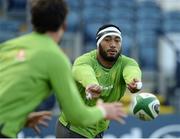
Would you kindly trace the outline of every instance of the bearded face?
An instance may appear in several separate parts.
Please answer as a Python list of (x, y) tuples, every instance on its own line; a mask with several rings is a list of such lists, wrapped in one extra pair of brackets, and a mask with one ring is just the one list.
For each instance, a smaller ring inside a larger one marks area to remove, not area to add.
[(115, 62), (117, 60), (121, 53), (121, 41), (119, 37), (115, 36), (109, 36), (105, 37), (99, 45), (98, 51), (99, 49), (99, 55), (105, 60), (111, 62)]

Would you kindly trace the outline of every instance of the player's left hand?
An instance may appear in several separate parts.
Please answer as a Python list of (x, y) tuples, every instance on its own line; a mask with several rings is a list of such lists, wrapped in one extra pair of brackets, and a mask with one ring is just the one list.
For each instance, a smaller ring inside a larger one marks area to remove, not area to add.
[(131, 83), (127, 84), (127, 86), (129, 90), (131, 93), (135, 93), (141, 90), (142, 86), (142, 82), (140, 80), (134, 79), (133, 80)]
[(41, 125), (45, 127), (48, 127), (48, 125), (47, 121), (50, 120), (51, 120), (52, 112), (48, 111), (42, 111), (38, 112), (33, 112), (29, 114), (26, 122), (25, 126), (31, 128), (38, 134), (40, 134), (41, 131), (39, 127), (37, 126)]

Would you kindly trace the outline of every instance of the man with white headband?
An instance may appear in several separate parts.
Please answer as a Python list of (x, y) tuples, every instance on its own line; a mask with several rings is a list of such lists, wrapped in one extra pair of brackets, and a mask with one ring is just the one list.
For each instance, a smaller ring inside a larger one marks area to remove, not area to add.
[[(97, 32), (96, 37), (97, 49), (87, 53), (77, 58), (74, 63), (72, 71), (74, 78), (77, 83), (78, 88), (85, 103), (90, 106), (94, 106), (99, 98), (106, 102), (115, 102), (120, 101), (124, 94), (127, 87), (132, 93), (138, 92), (142, 88), (141, 78), (141, 71), (137, 63), (134, 59), (128, 57), (121, 54), (122, 48), (122, 44), (123, 38), (121, 34), (121, 30), (117, 26), (110, 24), (107, 25), (103, 25)], [(75, 137), (82, 138), (80, 137), (89, 138), (103, 138), (103, 132), (108, 128), (109, 124), (109, 120), (102, 120), (93, 125), (90, 125), (86, 127), (79, 127), (68, 123), (64, 114), (61, 114), (60, 121), (57, 126), (62, 133), (57, 134), (57, 137), (66, 138), (66, 137), (71, 138)], [(122, 119), (117, 119), (121, 124), (126, 122)], [(122, 109), (122, 117), (126, 116)]]

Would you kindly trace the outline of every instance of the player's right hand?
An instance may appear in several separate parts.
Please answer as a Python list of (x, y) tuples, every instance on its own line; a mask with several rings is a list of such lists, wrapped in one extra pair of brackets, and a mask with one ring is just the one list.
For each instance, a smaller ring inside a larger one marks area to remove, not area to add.
[(131, 83), (127, 84), (127, 86), (131, 93), (135, 93), (141, 90), (142, 86), (142, 82), (140, 80), (134, 79), (133, 80)]
[(85, 90), (87, 99), (99, 98), (98, 97), (100, 96), (102, 89), (102, 87), (96, 84), (91, 84), (87, 86)]
[(105, 119), (110, 120), (115, 120), (122, 124), (125, 124), (125, 120), (124, 119), (127, 115), (124, 110), (122, 104), (118, 102), (109, 103), (105, 103), (101, 100), (98, 100), (97, 105), (98, 106), (99, 106), (104, 109), (105, 115)]

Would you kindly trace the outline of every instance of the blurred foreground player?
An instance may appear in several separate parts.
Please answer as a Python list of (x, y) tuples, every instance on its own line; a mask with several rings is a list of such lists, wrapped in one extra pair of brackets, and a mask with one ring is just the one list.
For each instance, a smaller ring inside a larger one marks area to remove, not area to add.
[[(5, 42), (0, 45), (0, 137), (16, 137), (18, 133), (23, 127), (27, 125), (30, 127), (37, 128), (36, 124), (43, 123), (41, 116), (33, 115), (29, 114), (34, 111), (37, 106), (50, 94), (49, 92), (53, 89), (56, 93), (56, 97), (61, 107), (69, 122), (74, 125), (87, 126), (85, 125), (93, 124), (104, 118), (109, 119), (116, 119), (121, 118), (122, 112), (120, 104), (116, 103), (107, 104), (102, 102), (98, 103), (96, 107), (89, 107), (84, 104), (79, 94), (71, 74), (70, 64), (67, 58), (59, 48), (58, 43), (62, 37), (65, 29), (65, 21), (67, 14), (67, 8), (66, 3), (62, 0), (32, 0), (31, 7), (32, 24), (34, 29), (34, 32)], [(45, 116), (49, 116), (50, 115), (44, 112)], [(36, 117), (36, 120), (33, 120), (32, 117)]]

